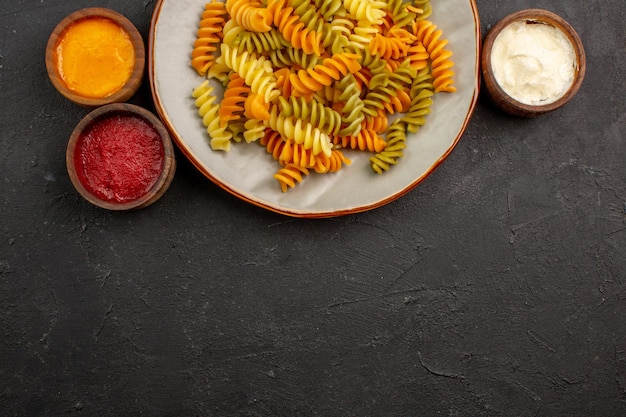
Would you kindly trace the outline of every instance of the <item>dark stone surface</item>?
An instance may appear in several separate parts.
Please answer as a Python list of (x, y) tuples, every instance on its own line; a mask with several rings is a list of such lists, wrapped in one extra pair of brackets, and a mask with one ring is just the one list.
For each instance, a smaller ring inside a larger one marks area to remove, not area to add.
[[(478, 1), (483, 33), (509, 12), (529, 7), (543, 7), (564, 16), (580, 34), (588, 55), (587, 77), (579, 93), (568, 106), (533, 121), (504, 116), (482, 99), (461, 142), (446, 162), (417, 189), (397, 201), (368, 213), (326, 220), (297, 220), (261, 210), (224, 193), (179, 157), (179, 169), (170, 190), (157, 204), (135, 213), (113, 213), (97, 209), (79, 197), (66, 176), (64, 156), (67, 137), (86, 110), (70, 103), (54, 91), (45, 73), (44, 52), (47, 36), (62, 18), (79, 7), (106, 6), (126, 14), (146, 37), (154, 1), (5, 0), (0, 15), (0, 290), (0, 415), (5, 416), (618, 416), (626, 415), (626, 112), (625, 94), (626, 60), (623, 1)], [(146, 86), (132, 101), (151, 108), (149, 90)]]

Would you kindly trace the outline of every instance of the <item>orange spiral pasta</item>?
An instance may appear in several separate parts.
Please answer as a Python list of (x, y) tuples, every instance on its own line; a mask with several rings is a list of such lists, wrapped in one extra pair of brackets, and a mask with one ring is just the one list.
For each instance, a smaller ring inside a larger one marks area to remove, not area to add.
[(397, 90), (395, 95), (390, 96), (388, 101), (383, 103), (384, 108), (388, 114), (403, 113), (407, 112), (411, 104), (411, 98), (407, 90), (403, 89), (401, 90)]
[(377, 34), (373, 39), (369, 46), (370, 50), (373, 54), (379, 55), (386, 59), (398, 59), (406, 56), (408, 51), (408, 46), (404, 40), (392, 38)]
[(426, 19), (415, 23), (414, 28), (414, 32), (418, 39), (425, 47), (430, 57), (432, 70), (433, 82), (435, 88), (435, 92), (453, 92), (457, 90), (453, 85), (453, 78), (454, 72), (450, 69), (455, 65), (451, 59), (453, 53), (445, 48), (448, 44), (447, 40), (442, 38), (443, 32), (434, 24)]
[(269, 120), (270, 116), (269, 109), (269, 104), (264, 99), (262, 95), (255, 93), (251, 93), (245, 98), (244, 107), (244, 116), (250, 119)]
[(386, 111), (381, 109), (375, 116), (367, 115), (362, 122), (361, 127), (363, 129), (367, 129), (372, 130), (379, 134), (383, 134), (387, 129), (389, 122)]
[(329, 86), (334, 82), (349, 74), (353, 74), (360, 70), (362, 66), (357, 62), (358, 55), (350, 53), (337, 54), (323, 60), (322, 64), (318, 64), (314, 68), (306, 70), (300, 70), (295, 74), (290, 75), (290, 79), (294, 95), (301, 96), (320, 90), (325, 86)]
[(238, 120), (242, 117), (244, 110), (244, 103), (250, 91), (250, 87), (246, 85), (244, 80), (236, 73), (230, 74), (230, 80), (224, 93), (219, 110), (219, 118), (221, 126), (225, 126), (232, 121)]
[(340, 149), (333, 149), (329, 156), (321, 154), (316, 157), (314, 165), (312, 167), (316, 173), (331, 173), (339, 171), (343, 166), (344, 164), (349, 165), (351, 164), (351, 160), (346, 157)]
[(411, 67), (419, 71), (424, 68), (428, 65), (428, 60), (430, 56), (421, 41), (416, 41), (407, 49), (407, 56), (409, 60)]
[(333, 144), (344, 148), (348, 148), (353, 150), (357, 150), (373, 152), (381, 152), (386, 146), (386, 141), (375, 131), (371, 129), (361, 129), (357, 135), (351, 136), (336, 136), (332, 138)]
[(275, 175), (274, 173), (274, 177), (278, 182), (282, 191), (285, 192), (290, 188), (294, 188), (297, 184), (302, 182), (304, 176), (309, 175), (309, 171), (307, 168), (299, 166), (295, 164), (291, 163), (282, 168), (281, 167)]
[(286, 161), (290, 161), (289, 151), (286, 152), (287, 156), (283, 156), (283, 152), (285, 149), (286, 142), (281, 136), (278, 132), (268, 128), (265, 131), (263, 136), (259, 140), (259, 144), (265, 147), (268, 153), (272, 154), (272, 157), (282, 165), (286, 165)]
[(191, 65), (197, 71), (199, 75), (205, 75), (215, 60), (215, 54), (218, 49), (218, 45), (221, 41), (223, 28), (227, 13), (223, 2), (213, 1), (205, 4), (205, 9), (203, 13), (198, 27), (196, 40), (194, 42), (191, 58)]
[(272, 16), (270, 11), (262, 6), (261, 2), (253, 0), (226, 0), (225, 7), (232, 18), (234, 20), (241, 26), (247, 30), (257, 32), (268, 32), (271, 30)]
[(308, 30), (298, 16), (294, 14), (294, 9), (287, 6), (286, 0), (268, 0), (267, 9), (272, 15), (274, 24), (282, 34), (292, 45), (295, 49), (303, 49), (305, 53), (310, 54), (321, 55), (321, 34), (314, 31)]

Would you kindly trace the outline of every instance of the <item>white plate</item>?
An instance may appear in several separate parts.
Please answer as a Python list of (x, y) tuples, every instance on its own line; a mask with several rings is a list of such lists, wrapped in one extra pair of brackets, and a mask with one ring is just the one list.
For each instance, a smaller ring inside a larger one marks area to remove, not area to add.
[(156, 108), (182, 153), (206, 176), (224, 189), (248, 202), (285, 215), (300, 217), (330, 217), (359, 212), (379, 207), (407, 193), (427, 177), (451, 152), (459, 140), (473, 112), (479, 89), (479, 19), (475, 0), (432, 0), (433, 12), (429, 19), (443, 30), (443, 36), (449, 40), (448, 49), (453, 51), (456, 93), (437, 93), (426, 124), (414, 135), (408, 138), (406, 150), (398, 165), (382, 175), (373, 174), (369, 166), (370, 153), (350, 151), (345, 153), (353, 163), (334, 174), (310, 174), (303, 182), (284, 194), (273, 176), (280, 165), (258, 144), (234, 143), (229, 153), (211, 150), (208, 144), (208, 137), (197, 112), (190, 92), (204, 80), (190, 65), (190, 56), (200, 17), (207, 0), (161, 0), (155, 5), (149, 37), (149, 77)]

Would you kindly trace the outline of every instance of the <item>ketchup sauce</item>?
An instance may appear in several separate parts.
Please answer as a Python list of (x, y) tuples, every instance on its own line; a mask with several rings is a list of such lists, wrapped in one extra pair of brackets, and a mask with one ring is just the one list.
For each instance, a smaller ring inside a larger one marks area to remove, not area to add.
[(127, 203), (138, 199), (147, 194), (158, 180), (162, 172), (164, 163), (164, 147), (157, 130), (145, 120), (134, 115), (121, 112), (94, 120), (78, 139), (74, 155), (74, 164), (79, 181), (92, 194), (105, 201), (115, 203)]

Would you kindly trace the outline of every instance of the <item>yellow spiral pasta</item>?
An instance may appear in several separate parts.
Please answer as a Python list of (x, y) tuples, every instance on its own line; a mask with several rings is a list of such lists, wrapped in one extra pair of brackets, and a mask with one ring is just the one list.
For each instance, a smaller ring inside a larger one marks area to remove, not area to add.
[(330, 136), (315, 127), (310, 123), (296, 118), (292, 116), (287, 116), (278, 113), (276, 106), (271, 111), (270, 119), (264, 123), (269, 127), (278, 132), (287, 140), (293, 140), (299, 144), (304, 144), (305, 149), (312, 149), (314, 154), (323, 153), (327, 155), (331, 155), (331, 145)]
[[(208, 136), (211, 149), (229, 151), (232, 143), (256, 142), (263, 146), (280, 167), (272, 174), (283, 193), (295, 187), (311, 174), (332, 174), (351, 164), (349, 152), (370, 152), (369, 164), (373, 173), (382, 174), (398, 164), (408, 144), (407, 133), (415, 134), (427, 121), (436, 94), (455, 92), (452, 53), (442, 31), (428, 18), (433, 11), (428, 0), (308, 0), (211, 0), (204, 7), (197, 29), (197, 35), (191, 50), (191, 66), (204, 80), (193, 91), (191, 95)], [(218, 98), (209, 80), (222, 84), (225, 92)]]
[(245, 130), (243, 134), (246, 142), (248, 143), (256, 141), (264, 136), (266, 125), (265, 127), (264, 121), (257, 119), (248, 119), (244, 125)]
[(343, 0), (343, 5), (348, 12), (357, 20), (366, 21), (376, 24), (380, 24), (385, 14), (384, 8), (386, 7), (386, 2), (369, 0)]
[(227, 67), (240, 75), (248, 86), (250, 86), (252, 92), (263, 96), (268, 103), (280, 94), (276, 91), (276, 82), (270, 62), (261, 57), (257, 59), (254, 54), (250, 54), (246, 51), (240, 52), (237, 47), (231, 47), (225, 44), (221, 44), (221, 56), (218, 58), (218, 62), (223, 62)]
[(213, 150), (229, 151), (232, 137), (231, 133), (227, 131), (225, 127), (220, 126), (219, 113), (219, 105), (216, 101), (216, 97), (212, 94), (214, 90), (206, 79), (203, 83), (196, 87), (192, 93), (192, 97), (196, 98), (195, 104), (198, 109), (198, 113), (202, 119), (202, 122), (206, 128), (211, 139), (209, 144)]

